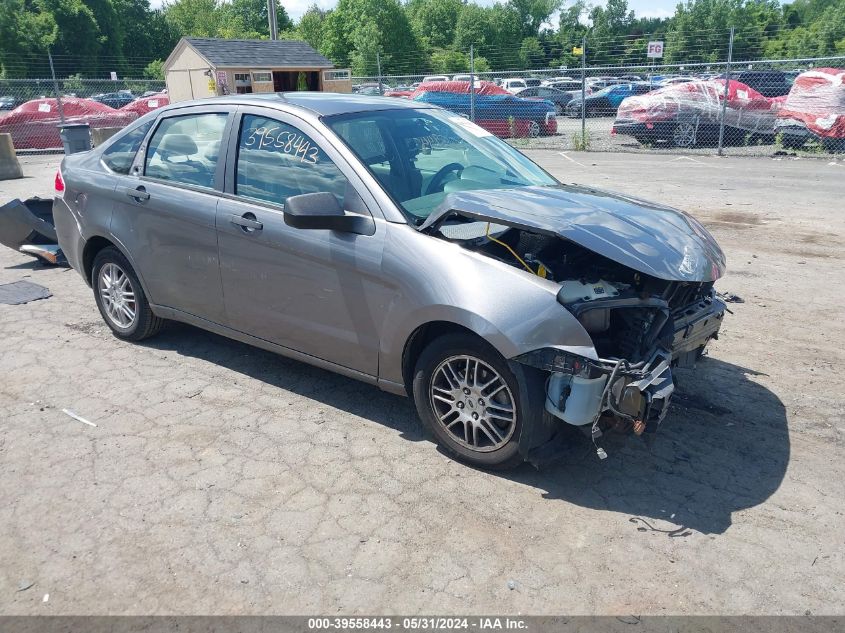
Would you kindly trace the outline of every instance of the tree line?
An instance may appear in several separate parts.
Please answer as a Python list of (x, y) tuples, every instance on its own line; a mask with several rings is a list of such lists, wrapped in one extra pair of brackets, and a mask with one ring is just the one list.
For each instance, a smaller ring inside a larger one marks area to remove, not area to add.
[[(471, 46), (477, 72), (527, 68), (578, 67), (581, 42), (586, 38), (588, 64), (645, 64), (647, 40), (664, 40), (666, 63), (716, 62), (726, 59), (730, 26), (735, 28), (734, 59), (744, 60), (845, 55), (845, 0), (795, 0), (787, 5), (774, 0), (689, 0), (678, 4), (673, 15), (666, 18), (637, 17), (624, 0), (607, 0), (606, 4), (589, 5), (585, 0), (505, 0), (486, 6), (462, 0), (340, 0), (331, 11), (312, 5), (295, 23), (280, 2), (277, 9), (278, 30), (281, 38), (305, 40), (340, 67), (350, 67), (355, 75), (374, 75), (379, 65), (383, 74), (444, 73), (467, 71)], [(240, 38), (268, 38), (269, 34), (266, 0), (170, 0), (160, 9), (152, 9), (148, 0), (0, 0), (0, 78), (50, 76), (46, 53), (50, 49), (62, 76), (104, 77), (112, 70), (126, 76), (161, 78), (162, 63), (181, 36)]]

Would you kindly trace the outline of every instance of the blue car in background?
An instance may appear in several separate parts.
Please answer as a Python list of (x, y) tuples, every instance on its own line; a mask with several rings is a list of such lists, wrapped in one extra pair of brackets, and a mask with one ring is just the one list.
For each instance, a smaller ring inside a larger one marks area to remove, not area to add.
[[(552, 102), (544, 99), (526, 99), (507, 94), (476, 94), (474, 106), (476, 123), (501, 138), (518, 137), (532, 137), (553, 135), (557, 132), (556, 109)], [(469, 119), (471, 110), (470, 95), (466, 92), (453, 92), (426, 90), (422, 89), (411, 98), (418, 101), (442, 107)]]
[[(649, 82), (635, 82), (609, 86), (586, 97), (583, 105), (587, 116), (614, 115), (622, 101), (628, 97), (647, 93), (658, 87)], [(566, 115), (572, 117), (580, 117), (582, 109), (582, 98), (576, 93), (566, 106)]]

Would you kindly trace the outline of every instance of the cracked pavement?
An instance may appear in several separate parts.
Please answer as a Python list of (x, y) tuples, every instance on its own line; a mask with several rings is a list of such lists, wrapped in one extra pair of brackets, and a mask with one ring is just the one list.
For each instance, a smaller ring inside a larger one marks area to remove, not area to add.
[[(0, 284), (25, 279), (50, 288), (53, 298), (0, 309), (0, 614), (371, 614), (376, 613), (631, 614), (835, 614), (844, 611), (845, 381), (838, 370), (845, 362), (842, 312), (845, 229), (842, 162), (537, 153), (533, 157), (561, 179), (620, 190), (690, 210), (710, 228), (727, 253), (729, 273), (716, 287), (741, 296), (717, 341), (695, 371), (679, 371), (679, 392), (661, 431), (651, 444), (636, 438), (609, 438), (607, 460), (599, 461), (587, 442), (573, 450), (565, 462), (539, 473), (528, 465), (505, 475), (477, 471), (450, 460), (423, 436), (411, 402), (366, 385), (183, 325), (171, 324), (158, 337), (138, 345), (114, 339), (97, 312), (91, 291), (74, 271), (44, 267), (6, 248), (0, 252)], [(0, 182), (0, 205), (16, 196), (49, 195), (58, 156), (25, 158), (23, 180)], [(97, 427), (73, 419), (61, 411), (68, 408)]]

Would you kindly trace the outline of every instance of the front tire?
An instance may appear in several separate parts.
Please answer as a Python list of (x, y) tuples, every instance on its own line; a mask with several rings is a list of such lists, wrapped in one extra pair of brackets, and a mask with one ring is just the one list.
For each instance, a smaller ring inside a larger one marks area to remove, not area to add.
[(418, 413), (425, 427), (448, 454), (458, 460), (476, 467), (500, 470), (513, 468), (523, 462), (518, 446), (524, 415), (520, 407), (519, 384), (504, 358), (484, 341), (465, 334), (451, 334), (438, 338), (427, 346), (418, 359), (413, 379), (413, 395)]
[(165, 321), (153, 314), (137, 276), (127, 259), (120, 251), (113, 247), (106, 247), (97, 253), (92, 266), (92, 285), (97, 306), (105, 322), (118, 338), (131, 341), (139, 341), (155, 335), (161, 330)]

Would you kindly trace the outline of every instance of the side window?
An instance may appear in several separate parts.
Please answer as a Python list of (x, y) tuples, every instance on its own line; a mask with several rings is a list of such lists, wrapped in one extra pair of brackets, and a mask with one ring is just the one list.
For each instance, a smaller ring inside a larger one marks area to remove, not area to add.
[(121, 174), (128, 174), (136, 154), (143, 140), (153, 124), (152, 120), (128, 132), (118, 139), (103, 152), (101, 159), (106, 166), (114, 172)]
[(207, 113), (165, 118), (151, 138), (146, 156), (144, 174), (151, 177), (178, 183), (209, 188), (213, 187), (216, 167), (220, 151), (222, 137), (228, 115), (224, 113)]
[(342, 205), (347, 181), (338, 168), (316, 144), (312, 139), (293, 126), (268, 118), (252, 115), (243, 115), (239, 137), (235, 189), (237, 195), (283, 205), (288, 197), (309, 193), (328, 192), (334, 194)]

